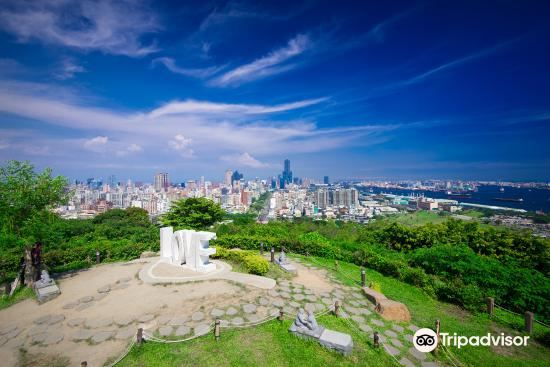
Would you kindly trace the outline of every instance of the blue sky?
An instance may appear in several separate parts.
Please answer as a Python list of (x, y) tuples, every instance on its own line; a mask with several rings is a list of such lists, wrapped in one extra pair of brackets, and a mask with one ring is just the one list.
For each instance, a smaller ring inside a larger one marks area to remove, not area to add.
[(544, 1), (394, 1), (390, 2), (276, 1), (149, 2), (131, 1), (0, 1), (0, 160), (25, 159), (73, 178), (116, 176), (149, 181), (156, 171), (166, 171), (174, 181), (202, 176), (219, 181), (227, 168), (243, 171), (246, 177), (267, 177), (281, 172), (284, 158), (291, 159), (293, 172), (299, 177), (368, 178), (433, 178), (550, 180), (550, 22), (550, 5)]

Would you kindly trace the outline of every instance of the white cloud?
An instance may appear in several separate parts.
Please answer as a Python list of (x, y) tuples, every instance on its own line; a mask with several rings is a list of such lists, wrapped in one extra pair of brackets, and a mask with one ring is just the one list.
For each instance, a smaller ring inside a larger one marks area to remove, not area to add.
[(64, 58), (59, 69), (55, 74), (55, 77), (62, 80), (70, 79), (74, 77), (77, 73), (81, 73), (86, 72), (86, 69), (80, 65), (77, 64), (76, 61), (70, 58)]
[(217, 103), (205, 101), (188, 100), (182, 101), (176, 101), (168, 103), (152, 111), (149, 115), (152, 118), (168, 115), (189, 114), (232, 114), (255, 115), (266, 114), (289, 111), (315, 105), (328, 99), (326, 98), (318, 98), (271, 106), (264, 105), (244, 104), (237, 104)]
[(262, 168), (270, 166), (270, 165), (262, 162), (252, 156), (249, 153), (245, 152), (241, 154), (229, 155), (220, 157), (221, 160), (235, 165), (238, 167), (243, 167)]
[(0, 13), (0, 27), (16, 36), (19, 42), (39, 41), (46, 44), (54, 44), (86, 51), (97, 50), (110, 54), (138, 57), (158, 51), (157, 47), (153, 44), (145, 44), (140, 40), (143, 35), (155, 32), (160, 28), (152, 11), (138, 1), (125, 0), (121, 1), (113, 1), (101, 0), (97, 1), (85, 0), (81, 1), (73, 0), (62, 1), (54, 0), (31, 1), (27, 0), (20, 0), (3, 4)]
[(233, 85), (237, 85), (254, 80), (281, 73), (294, 68), (296, 64), (284, 64), (289, 60), (298, 56), (305, 52), (311, 45), (311, 41), (307, 35), (300, 34), (288, 41), (288, 44), (284, 47), (273, 51), (267, 55), (256, 60), (248, 64), (242, 65), (221, 75), (211, 81), (211, 85), (223, 87)]
[(162, 58), (157, 58), (152, 61), (153, 66), (160, 64), (164, 65), (167, 69), (174, 73), (186, 76), (193, 77), (201, 79), (207, 78), (217, 73), (222, 70), (226, 66), (215, 66), (204, 68), (184, 68), (177, 66), (175, 60), (171, 58), (165, 57), (160, 57)]
[(170, 147), (174, 150), (178, 152), (183, 156), (188, 158), (193, 157), (194, 153), (193, 149), (191, 149), (192, 139), (187, 138), (181, 134), (177, 134), (173, 139), (168, 142)]
[(106, 136), (98, 136), (84, 141), (83, 146), (87, 149), (91, 151), (97, 152), (101, 152), (105, 150), (105, 148), (109, 141), (109, 138)]
[(117, 156), (122, 157), (129, 155), (127, 154), (135, 153), (143, 151), (143, 149), (140, 145), (133, 143), (121, 150), (117, 150), (116, 153)]

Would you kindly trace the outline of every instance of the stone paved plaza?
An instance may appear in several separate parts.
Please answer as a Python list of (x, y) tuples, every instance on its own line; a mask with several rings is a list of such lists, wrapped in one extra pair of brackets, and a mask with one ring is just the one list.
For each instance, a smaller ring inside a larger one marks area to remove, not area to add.
[(138, 327), (143, 327), (147, 333), (162, 339), (181, 339), (209, 332), (216, 318), (221, 319), (223, 326), (236, 326), (259, 321), (278, 314), (280, 309), (292, 319), (300, 308), (318, 313), (327, 310), (337, 299), (342, 302), (342, 315), (362, 331), (364, 337), (372, 339), (373, 332), (378, 331), (384, 349), (405, 366), (431, 366), (434, 362), (428, 362), (425, 355), (414, 350), (411, 340), (416, 326), (383, 321), (375, 312), (373, 307), (360, 292), (360, 288), (346, 286), (318, 267), (296, 262), (299, 275), (291, 280), (280, 280), (273, 288), (268, 290), (226, 280), (209, 280), (191, 283), (154, 285), (144, 283), (136, 276), (144, 265), (143, 260), (124, 264), (112, 264), (99, 266), (58, 282), (63, 294), (49, 302), (39, 306), (34, 300), (28, 300), (0, 312), (0, 357), (6, 366), (16, 365), (18, 348), (23, 347), (30, 352), (49, 352), (69, 357), (73, 366), (86, 359), (91, 367), (101, 365), (110, 357), (115, 357), (124, 351), (130, 339), (134, 337)]

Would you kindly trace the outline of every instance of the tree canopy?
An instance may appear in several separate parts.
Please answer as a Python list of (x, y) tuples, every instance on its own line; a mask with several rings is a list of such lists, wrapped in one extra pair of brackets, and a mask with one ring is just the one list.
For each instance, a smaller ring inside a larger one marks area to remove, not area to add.
[(164, 226), (172, 226), (178, 229), (205, 229), (223, 219), (225, 213), (219, 204), (215, 203), (209, 199), (205, 198), (189, 198), (173, 202), (169, 211), (159, 219)]
[(68, 184), (67, 179), (61, 176), (52, 177), (52, 170), (48, 168), (40, 173), (36, 172), (33, 165), (28, 162), (14, 161), (10, 161), (4, 166), (0, 167), (0, 216), (3, 229), (12, 232), (19, 233), (25, 221), (41, 211), (49, 209), (64, 203), (68, 200), (69, 194), (66, 189)]

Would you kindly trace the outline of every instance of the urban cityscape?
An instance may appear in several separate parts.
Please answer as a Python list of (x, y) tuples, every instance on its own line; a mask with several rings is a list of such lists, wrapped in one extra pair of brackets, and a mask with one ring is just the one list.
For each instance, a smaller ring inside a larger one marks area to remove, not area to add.
[(550, 361), (550, 1), (322, 0), (0, 0), (0, 367), (341, 367), (548, 367)]

